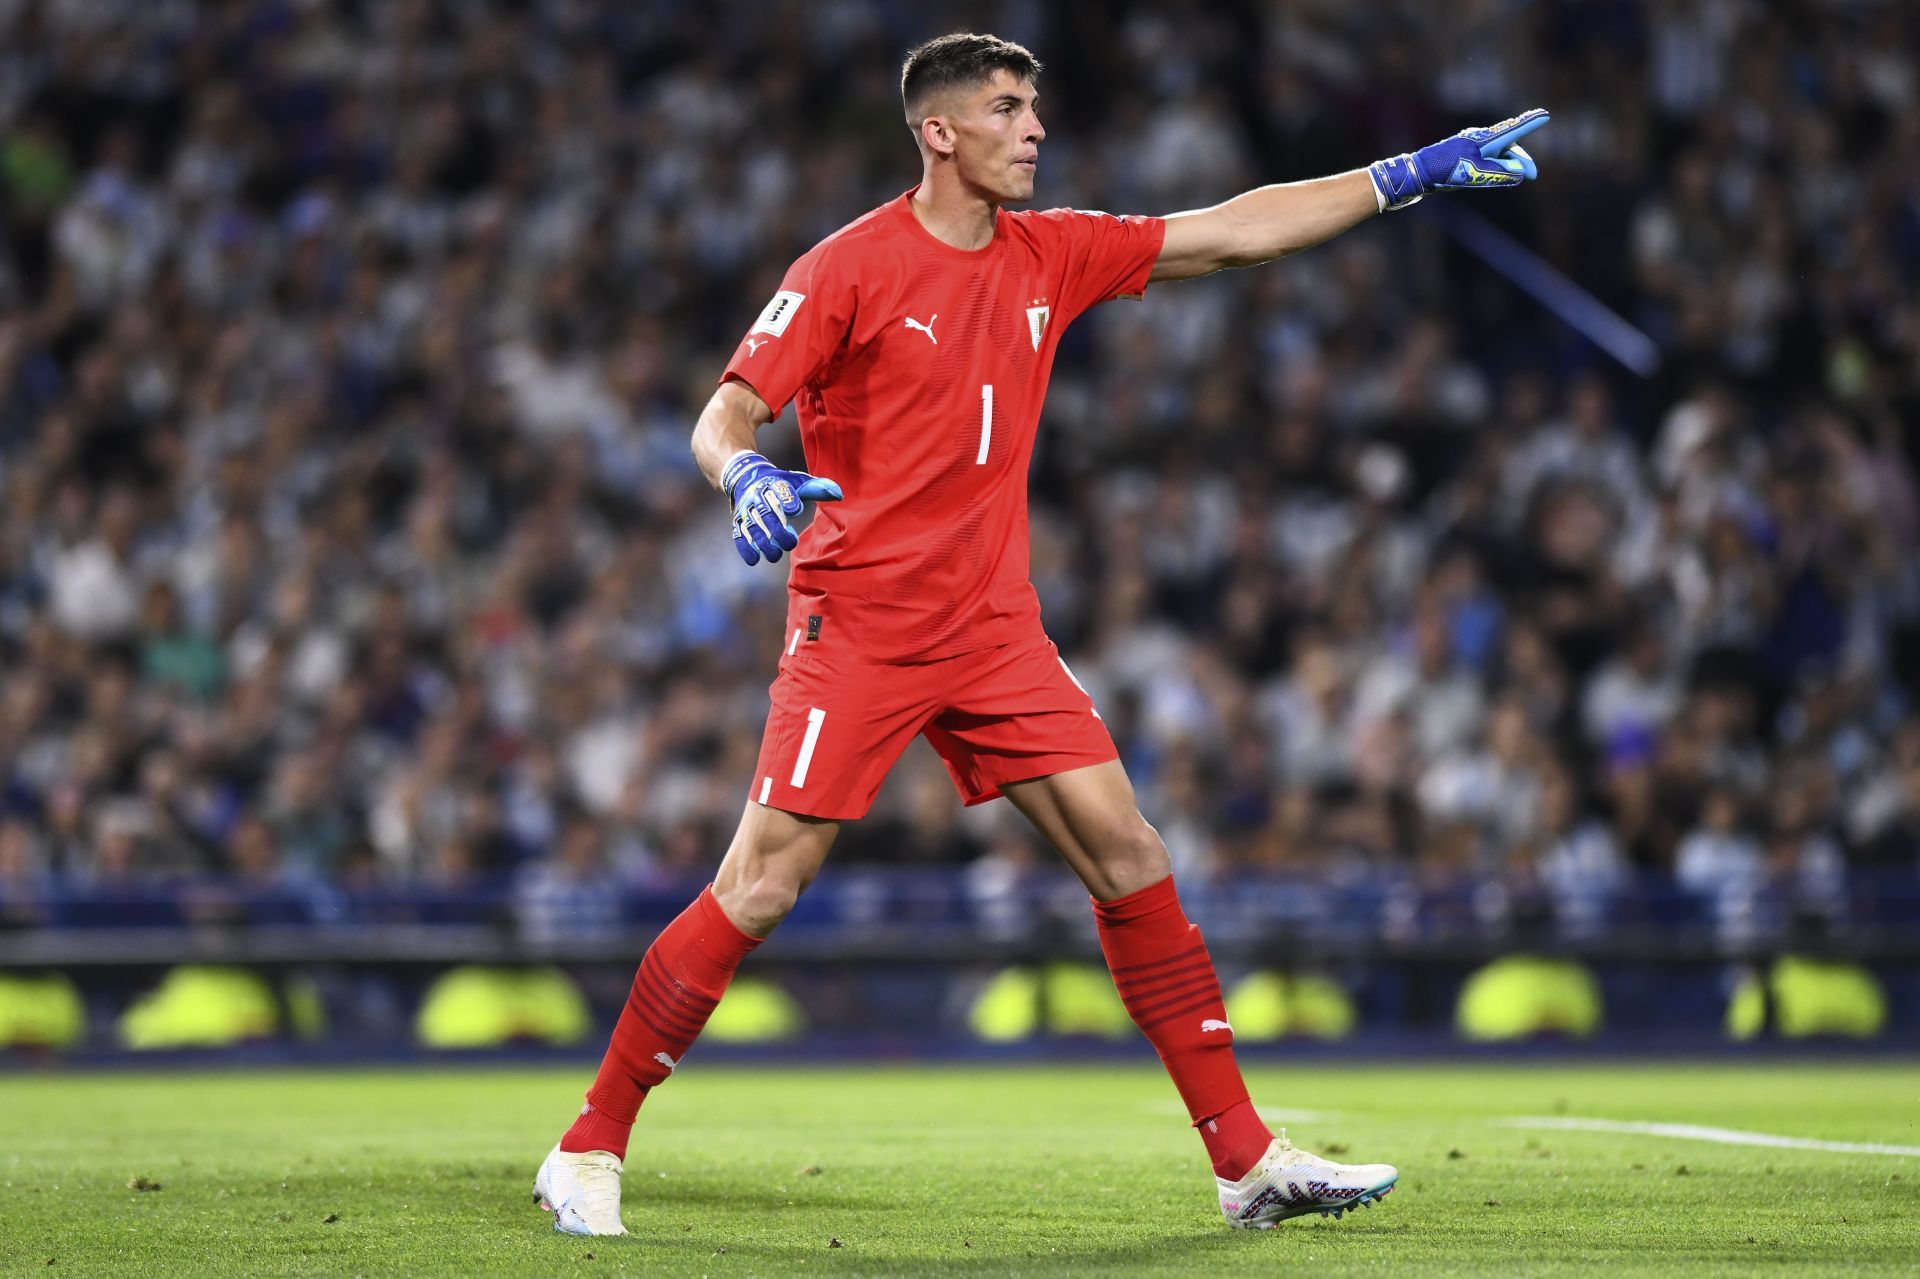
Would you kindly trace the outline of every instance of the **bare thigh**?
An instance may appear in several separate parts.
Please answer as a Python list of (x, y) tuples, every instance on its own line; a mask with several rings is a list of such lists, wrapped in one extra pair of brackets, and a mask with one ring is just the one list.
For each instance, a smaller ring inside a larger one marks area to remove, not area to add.
[(1116, 760), (1004, 785), (1000, 789), (1062, 856), (1096, 899), (1107, 902), (1155, 883), (1171, 874), (1164, 843), (1139, 812), (1134, 792), (1123, 766)]

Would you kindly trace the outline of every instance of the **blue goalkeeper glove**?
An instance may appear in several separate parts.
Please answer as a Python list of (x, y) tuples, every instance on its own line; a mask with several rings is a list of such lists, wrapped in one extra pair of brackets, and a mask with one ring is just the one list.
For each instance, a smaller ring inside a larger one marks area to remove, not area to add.
[(1434, 190), (1513, 187), (1538, 176), (1535, 162), (1517, 142), (1549, 122), (1549, 112), (1536, 108), (1492, 126), (1468, 129), (1416, 152), (1374, 162), (1369, 168), (1381, 212), (1404, 208)]
[(802, 472), (779, 469), (757, 452), (744, 450), (733, 455), (723, 469), (722, 484), (733, 506), (733, 535), (737, 551), (748, 565), (756, 565), (763, 556), (769, 562), (777, 562), (784, 552), (797, 546), (798, 534), (786, 518), (804, 510), (804, 500), (839, 501), (843, 495), (836, 482)]

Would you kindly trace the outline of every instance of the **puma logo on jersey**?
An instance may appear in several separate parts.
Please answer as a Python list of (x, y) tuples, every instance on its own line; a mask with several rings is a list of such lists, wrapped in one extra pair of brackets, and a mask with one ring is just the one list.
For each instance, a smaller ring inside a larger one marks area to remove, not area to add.
[(1217, 1031), (1225, 1031), (1231, 1034), (1233, 1029), (1227, 1022), (1215, 1019), (1207, 1019), (1202, 1021), (1201, 1030), (1202, 1034)]
[(749, 359), (755, 354), (760, 346), (767, 344), (772, 339), (768, 338), (756, 339), (750, 337), (745, 340), (748, 351)]
[(924, 332), (929, 339), (934, 345), (938, 345), (938, 340), (933, 331), (932, 325), (937, 321), (938, 317), (936, 313), (925, 324), (910, 317), (904, 317), (904, 323), (906, 327), (919, 331)]

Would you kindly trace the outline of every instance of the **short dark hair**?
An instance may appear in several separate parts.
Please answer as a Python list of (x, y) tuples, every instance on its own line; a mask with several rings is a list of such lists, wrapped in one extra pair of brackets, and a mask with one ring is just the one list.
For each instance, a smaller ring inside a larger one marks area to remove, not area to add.
[(949, 88), (977, 86), (998, 70), (1006, 70), (1021, 80), (1034, 80), (1043, 68), (1041, 62), (1023, 46), (991, 35), (970, 33), (951, 33), (923, 43), (909, 51), (902, 68), (901, 91), (903, 107), (909, 127), (917, 131), (924, 116), (923, 109), (930, 97)]

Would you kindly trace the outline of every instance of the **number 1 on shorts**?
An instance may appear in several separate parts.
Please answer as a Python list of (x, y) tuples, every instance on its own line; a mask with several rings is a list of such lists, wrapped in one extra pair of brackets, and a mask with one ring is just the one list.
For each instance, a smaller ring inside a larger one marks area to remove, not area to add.
[(797, 789), (803, 787), (824, 719), (825, 713), (824, 709), (816, 707), (810, 709), (808, 715), (808, 725), (799, 754), (791, 778), (790, 784)]

